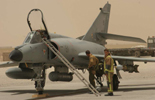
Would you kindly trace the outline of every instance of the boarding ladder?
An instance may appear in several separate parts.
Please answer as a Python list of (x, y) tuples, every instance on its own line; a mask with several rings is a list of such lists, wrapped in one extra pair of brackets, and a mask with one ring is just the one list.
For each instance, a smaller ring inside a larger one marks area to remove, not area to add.
[(47, 46), (60, 60), (74, 73), (87, 87), (93, 94), (97, 96), (101, 96), (101, 94), (87, 81), (77, 70), (63, 55), (46, 39), (48, 38), (42, 38), (42, 40)]

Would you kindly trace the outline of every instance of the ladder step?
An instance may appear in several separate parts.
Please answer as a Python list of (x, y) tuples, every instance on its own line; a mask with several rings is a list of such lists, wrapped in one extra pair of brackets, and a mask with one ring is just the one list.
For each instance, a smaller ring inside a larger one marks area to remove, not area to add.
[(79, 78), (88, 88), (89, 89), (95, 94), (93, 95), (100, 96), (102, 95), (90, 84), (89, 83), (77, 70), (63, 55), (46, 39), (48, 38), (43, 38), (42, 40), (49, 48), (64, 64)]

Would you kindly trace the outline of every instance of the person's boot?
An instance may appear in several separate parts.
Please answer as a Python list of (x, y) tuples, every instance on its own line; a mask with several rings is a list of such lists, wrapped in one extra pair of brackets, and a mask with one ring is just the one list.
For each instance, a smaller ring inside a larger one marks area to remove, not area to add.
[(107, 94), (104, 95), (107, 96), (113, 96), (113, 93), (111, 92)]

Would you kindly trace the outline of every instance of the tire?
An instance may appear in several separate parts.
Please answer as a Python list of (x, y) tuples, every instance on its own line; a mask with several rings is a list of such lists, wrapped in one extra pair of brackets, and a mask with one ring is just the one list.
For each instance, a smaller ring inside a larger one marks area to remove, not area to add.
[(114, 74), (113, 77), (113, 90), (118, 90), (119, 84), (120, 83), (116, 74)]
[(38, 91), (39, 96), (40, 95), (43, 94), (43, 91)]
[[(45, 82), (43, 81), (41, 81), (41, 87), (44, 88), (45, 84)], [(43, 89), (40, 89), (42, 90), (37, 91), (39, 95), (43, 94)], [(37, 86), (37, 81), (35, 81), (35, 89)], [(37, 90), (37, 89), (36, 88), (36, 90)]]

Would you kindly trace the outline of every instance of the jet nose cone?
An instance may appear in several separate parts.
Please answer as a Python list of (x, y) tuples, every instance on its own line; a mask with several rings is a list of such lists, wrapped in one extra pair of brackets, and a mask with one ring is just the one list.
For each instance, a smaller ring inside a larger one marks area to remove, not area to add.
[(21, 51), (17, 50), (13, 50), (10, 54), (9, 56), (12, 61), (21, 61), (23, 57), (23, 55)]

